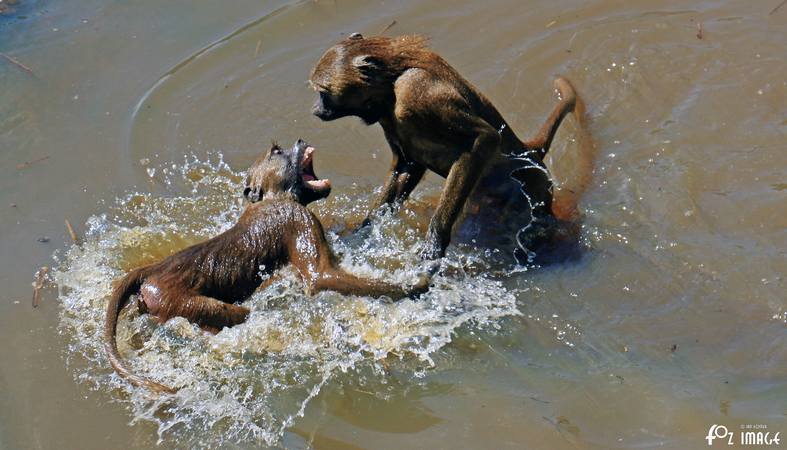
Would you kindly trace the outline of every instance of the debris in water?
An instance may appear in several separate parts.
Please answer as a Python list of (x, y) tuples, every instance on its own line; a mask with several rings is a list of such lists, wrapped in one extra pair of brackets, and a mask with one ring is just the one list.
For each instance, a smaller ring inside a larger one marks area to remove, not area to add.
[(677, 344), (673, 344), (670, 350), (673, 354), (677, 349), (678, 348)]
[(42, 236), (38, 238), (37, 241), (41, 243), (48, 243), (50, 240), (50, 238), (46, 236)]
[(34, 160), (21, 163), (15, 167), (19, 170), (24, 169), (34, 164), (47, 160), (51, 157), (47, 155), (48, 156), (41, 157)]
[[(4, 53), (0, 52), (0, 56), (1, 56), (12, 64), (18, 67), (32, 75), (35, 76), (35, 72), (29, 67), (20, 62), (14, 58)], [(0, 13), (2, 13), (2, 10), (0, 10)]]
[(380, 35), (382, 35), (398, 23), (396, 22), (398, 21), (394, 20), (388, 24), (379, 34)]
[(42, 266), (36, 273), (36, 280), (34, 284), (34, 289), (32, 303), (33, 308), (37, 308), (40, 303), (40, 290), (43, 288), (46, 276), (48, 274), (49, 268), (48, 266)]
[(9, 13), (13, 13), (15, 10), (11, 7), (18, 3), (18, 0), (0, 0), (0, 14)]
[(543, 419), (554, 426), (561, 434), (565, 436), (564, 431), (569, 433), (575, 437), (580, 433), (579, 427), (571, 423), (567, 418), (563, 416), (559, 416), (554, 419), (549, 418), (545, 416), (542, 416)]
[(702, 38), (703, 40), (703, 28), (702, 23), (697, 23), (697, 30), (696, 37), (701, 40)]
[(783, 5), (787, 4), (787, 0), (784, 0), (769, 12), (769, 15), (771, 15), (778, 11)]
[(65, 225), (69, 234), (70, 237), (73, 243), (78, 245), (79, 244), (79, 240), (69, 220), (65, 218)]

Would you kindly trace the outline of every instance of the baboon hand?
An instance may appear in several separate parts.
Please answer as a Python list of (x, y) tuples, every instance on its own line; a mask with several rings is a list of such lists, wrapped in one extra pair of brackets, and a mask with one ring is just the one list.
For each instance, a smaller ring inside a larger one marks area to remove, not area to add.
[(425, 261), (435, 260), (441, 258), (445, 255), (445, 250), (448, 244), (448, 243), (445, 239), (441, 238), (440, 233), (434, 231), (432, 226), (430, 226), (425, 242), (422, 244), (418, 253), (420, 258)]
[(432, 275), (428, 273), (422, 273), (418, 275), (416, 283), (410, 288), (408, 297), (415, 297), (425, 293), (429, 290), (432, 278)]
[(419, 295), (427, 292), (430, 288), (433, 277), (440, 268), (441, 265), (439, 261), (428, 261), (421, 264), (420, 270), (417, 274), (417, 279), (416, 281), (409, 290), (408, 296), (412, 298), (419, 296)]

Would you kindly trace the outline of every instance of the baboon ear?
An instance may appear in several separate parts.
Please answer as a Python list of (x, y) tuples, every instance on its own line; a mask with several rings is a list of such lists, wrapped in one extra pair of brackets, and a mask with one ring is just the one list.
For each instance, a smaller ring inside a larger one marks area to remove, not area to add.
[(368, 81), (378, 80), (382, 78), (384, 71), (384, 63), (380, 58), (369, 55), (363, 55), (353, 58), (352, 63), (358, 69), (362, 76), (364, 78)]

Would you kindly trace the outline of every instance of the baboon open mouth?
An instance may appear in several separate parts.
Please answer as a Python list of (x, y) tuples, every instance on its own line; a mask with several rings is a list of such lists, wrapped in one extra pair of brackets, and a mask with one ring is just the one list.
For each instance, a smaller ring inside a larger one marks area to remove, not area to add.
[(303, 152), (300, 164), (301, 173), (301, 177), (305, 184), (313, 190), (322, 192), (331, 188), (330, 180), (326, 179), (319, 179), (314, 171), (313, 164), (313, 154), (315, 150), (313, 146), (308, 146)]

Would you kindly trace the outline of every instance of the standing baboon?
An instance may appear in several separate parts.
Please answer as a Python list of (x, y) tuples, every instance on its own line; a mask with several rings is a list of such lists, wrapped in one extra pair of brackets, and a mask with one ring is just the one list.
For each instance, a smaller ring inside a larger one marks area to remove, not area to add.
[[(560, 77), (554, 82), (562, 97), (536, 137), (524, 142), (518, 138), (489, 100), (438, 55), (426, 47), (424, 38), (413, 36), (365, 38), (356, 33), (326, 51), (312, 71), (310, 81), (319, 96), (312, 112), (321, 119), (327, 121), (350, 115), (359, 117), (367, 124), (380, 123), (393, 154), (393, 161), (382, 191), (366, 220), (382, 205), (404, 202), (428, 169), (446, 178), (445, 186), (429, 226), (426, 243), (421, 252), (422, 257), (430, 259), (443, 256), (457, 219), (462, 224), (454, 233), (461, 241), (476, 243), (483, 241), (497, 248), (512, 248), (519, 262), (527, 258), (527, 249), (533, 242), (550, 235), (558, 219), (572, 219), (578, 191), (562, 198), (564, 205), (552, 205), (552, 181), (543, 161), (558, 127), (565, 115), (573, 110), (581, 122), (583, 107), (570, 83)], [(591, 155), (583, 155), (580, 164), (589, 172)]]

